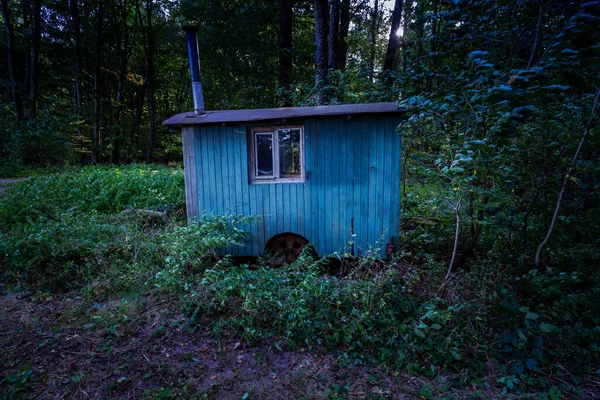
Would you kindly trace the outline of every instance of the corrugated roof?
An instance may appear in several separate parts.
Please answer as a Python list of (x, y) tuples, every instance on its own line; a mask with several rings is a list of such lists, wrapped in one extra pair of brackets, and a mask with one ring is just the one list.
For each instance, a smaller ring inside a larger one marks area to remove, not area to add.
[(178, 114), (164, 121), (162, 125), (178, 126), (187, 125), (241, 122), (298, 118), (317, 116), (344, 115), (349, 115), (379, 113), (401, 113), (407, 111), (404, 109), (399, 109), (396, 102), (386, 102), (384, 103), (360, 104), (334, 105), (305, 107), (255, 109), (235, 110), (228, 110), (208, 111), (204, 114), (198, 115), (192, 112)]

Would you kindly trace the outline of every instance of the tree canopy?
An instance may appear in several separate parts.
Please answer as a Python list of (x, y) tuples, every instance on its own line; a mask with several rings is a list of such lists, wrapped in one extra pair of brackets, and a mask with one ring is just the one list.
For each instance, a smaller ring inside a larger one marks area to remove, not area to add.
[[(508, 0), (402, 1), (390, 2), (349, 0), (259, 2), (239, 0), (229, 2), (133, 0), (85, 1), (71, 0), (2, 0), (2, 20), (5, 30), (0, 42), (0, 99), (0, 154), (5, 162), (40, 165), (63, 163), (121, 163), (158, 160), (167, 163), (181, 158), (181, 139), (161, 125), (162, 119), (192, 108), (183, 25), (198, 25), (201, 67), (208, 110), (385, 101), (396, 101), (410, 109), (410, 118), (400, 127), (404, 135), (404, 181), (431, 179), (442, 181), (456, 193), (453, 208), (468, 202), (469, 238), (455, 264), (463, 266), (476, 250), (486, 223), (506, 223), (509, 245), (524, 252), (531, 251), (530, 235), (538, 239), (555, 224), (561, 204), (553, 205), (558, 191), (569, 202), (573, 216), (598, 201), (598, 138), (593, 117), (600, 82), (598, 2)], [(404, 185), (404, 211), (415, 207)], [(533, 218), (545, 223), (531, 225)]]

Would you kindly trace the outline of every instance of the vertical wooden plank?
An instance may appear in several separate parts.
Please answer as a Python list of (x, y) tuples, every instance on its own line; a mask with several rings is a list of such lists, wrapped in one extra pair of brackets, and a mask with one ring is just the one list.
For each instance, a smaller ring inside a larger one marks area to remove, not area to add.
[(274, 214), (275, 234), (284, 232), (289, 230), (289, 196), (287, 196), (285, 190), (289, 184), (276, 183), (278, 184), (270, 185), (275, 188), (275, 192), (274, 197), (276, 207)]
[[(231, 126), (232, 134), (234, 135), (236, 146), (235, 154), (239, 173), (236, 177), (236, 184), (241, 197), (241, 214), (248, 216), (256, 214), (251, 211), (250, 204), (250, 197), (251, 199), (249, 180), (248, 160), (249, 148), (246, 125)], [(249, 245), (245, 247), (243, 255), (258, 255), (257, 234), (257, 225), (256, 221), (248, 227), (251, 234)]]
[(304, 140), (305, 150), (304, 157), (306, 176), (305, 181), (302, 185), (302, 189), (298, 198), (298, 206), (302, 211), (301, 215), (299, 215), (298, 223), (299, 229), (308, 240), (316, 243), (313, 231), (312, 220), (311, 199), (315, 173), (316, 153), (312, 143), (315, 142), (315, 136), (314, 123), (310, 122), (304, 125)]
[(391, 122), (389, 117), (382, 117), (383, 121), (383, 135), (382, 139), (384, 152), (383, 171), (383, 199), (382, 222), (382, 226), (386, 239), (386, 244), (389, 240), (389, 237), (395, 234), (392, 228), (391, 221), (392, 223), (391, 213), (395, 212), (393, 208), (395, 204), (394, 197), (396, 195), (393, 191), (394, 181), (397, 178), (393, 175), (394, 163), (392, 159), (392, 155), (394, 144), (394, 134), (391, 130)]
[(210, 131), (210, 145), (209, 152), (211, 160), (211, 172), (212, 170), (211, 179), (211, 183), (210, 190), (211, 194), (212, 210), (213, 215), (217, 215), (221, 213), (222, 203), (222, 187), (220, 184), (221, 179), (220, 178), (221, 169), (220, 160), (220, 144), (218, 140), (218, 127), (214, 126), (211, 126)]
[(257, 248), (259, 253), (263, 251), (265, 244), (268, 239), (268, 217), (269, 211), (268, 196), (264, 194), (268, 192), (268, 187), (265, 185), (254, 185), (257, 192), (257, 213), (260, 219), (260, 226), (259, 239), (260, 239), (257, 243)]
[(182, 134), (183, 154), (184, 162), (184, 174), (186, 203), (186, 210), (188, 222), (193, 218), (198, 217), (198, 180), (196, 158), (196, 149), (195, 136), (196, 136), (194, 127), (182, 127)]
[(205, 192), (209, 200), (206, 214), (211, 215), (215, 213), (216, 205), (215, 193), (216, 187), (215, 155), (215, 145), (214, 141), (213, 126), (205, 127), (204, 133), (205, 132), (207, 152), (207, 162), (205, 165), (205, 169), (208, 179), (208, 186)]
[(202, 166), (202, 170), (204, 185), (204, 189), (203, 193), (205, 200), (205, 207), (204, 212), (207, 216), (211, 213), (212, 209), (212, 198), (211, 191), (212, 193), (211, 181), (212, 171), (210, 167), (211, 165), (210, 156), (212, 151), (209, 139), (210, 135), (210, 127), (202, 127), (201, 132), (203, 144)]
[(336, 232), (339, 225), (339, 191), (338, 180), (339, 182), (338, 157), (340, 156), (339, 147), (339, 141), (337, 121), (335, 117), (328, 117), (328, 129), (325, 134), (325, 139), (327, 143), (328, 152), (327, 161), (327, 169), (325, 173), (326, 179), (326, 189), (327, 201), (325, 206), (327, 213), (327, 233), (328, 253), (330, 254), (337, 250), (337, 246), (335, 242), (337, 238)]
[(212, 145), (210, 150), (212, 154), (213, 158), (212, 168), (213, 172), (213, 183), (211, 187), (213, 202), (213, 213), (217, 215), (222, 213), (223, 197), (223, 190), (220, 177), (221, 171), (220, 143), (218, 139), (218, 126), (211, 126), (211, 135)]
[(289, 208), (287, 213), (289, 216), (289, 230), (296, 233), (305, 236), (303, 232), (300, 232), (298, 225), (299, 217), (300, 219), (303, 210), (298, 206), (298, 202), (297, 200), (299, 187), (301, 187), (301, 184), (289, 184), (288, 187), (289, 204)]
[(339, 166), (339, 159), (344, 156), (341, 152), (340, 137), (340, 132), (341, 126), (339, 117), (334, 117), (330, 119), (330, 129), (329, 133), (331, 149), (329, 154), (330, 164), (329, 183), (328, 187), (331, 194), (331, 201), (328, 209), (330, 209), (330, 252), (338, 252), (342, 250), (344, 244), (340, 244), (340, 227), (343, 222), (341, 218), (342, 211), (340, 201), (341, 172)]
[(215, 129), (215, 140), (217, 144), (219, 161), (217, 163), (217, 168), (220, 168), (217, 172), (217, 184), (221, 189), (221, 200), (219, 203), (219, 214), (226, 214), (231, 213), (231, 206), (234, 201), (231, 195), (231, 186), (233, 169), (229, 167), (228, 163), (229, 159), (228, 152), (229, 154), (228, 139), (226, 133), (226, 128), (218, 125)]
[(358, 249), (360, 230), (361, 190), (362, 183), (361, 180), (361, 148), (362, 144), (361, 140), (362, 136), (362, 129), (360, 121), (352, 120), (349, 123), (351, 145), (351, 149), (353, 156), (353, 162), (351, 166), (352, 170), (352, 188), (353, 194), (352, 203), (353, 235), (352, 240), (354, 243), (354, 254), (358, 255)]
[(220, 190), (220, 195), (218, 203), (218, 213), (221, 215), (226, 214), (231, 212), (231, 205), (233, 201), (230, 191), (231, 185), (231, 181), (228, 179), (233, 171), (228, 166), (228, 156), (227, 139), (224, 135), (224, 128), (220, 126), (215, 126), (214, 132), (217, 151), (216, 157), (218, 157), (216, 165), (218, 169), (217, 174), (217, 186)]
[(258, 244), (261, 239), (264, 232), (262, 232), (262, 221), (257, 211), (258, 195), (256, 188), (257, 185), (248, 185), (249, 213), (255, 217), (253, 233), (254, 233), (254, 236), (252, 244), (252, 251), (254, 254), (258, 254)]
[(280, 187), (280, 184), (269, 184), (262, 186), (268, 187), (269, 215), (268, 219), (269, 223), (269, 234), (265, 239), (268, 241), (270, 238), (278, 233), (278, 226), (277, 203), (277, 187)]
[(374, 171), (375, 183), (374, 191), (375, 193), (375, 214), (373, 218), (373, 225), (374, 241), (377, 248), (381, 250), (379, 255), (384, 254), (384, 247), (386, 243), (384, 233), (382, 228), (383, 218), (383, 208), (384, 204), (383, 193), (383, 187), (385, 183), (384, 178), (384, 156), (385, 152), (384, 145), (384, 131), (383, 122), (380, 116), (371, 116), (375, 125), (375, 129), (376, 133), (375, 138), (375, 159), (374, 163), (375, 167)]
[(263, 241), (262, 243), (259, 243), (259, 251), (264, 250), (266, 244), (271, 236), (271, 223), (272, 215), (270, 199), (270, 185), (257, 185), (257, 188), (260, 188), (262, 199), (262, 215), (264, 228)]
[(359, 250), (364, 257), (368, 250), (368, 246), (369, 242), (368, 237), (369, 216), (368, 212), (369, 206), (369, 182), (370, 160), (369, 142), (371, 134), (370, 123), (369, 118), (364, 118), (361, 122), (362, 129), (361, 134), (361, 163), (360, 167), (361, 187), (360, 218), (360, 230), (358, 236), (360, 238), (359, 243)]
[(227, 145), (226, 145), (228, 160), (228, 167), (229, 171), (228, 176), (228, 183), (230, 186), (230, 198), (231, 196), (230, 212), (236, 215), (240, 215), (243, 214), (242, 195), (240, 188), (240, 180), (242, 175), (242, 171), (238, 166), (238, 161), (240, 157), (239, 150), (239, 142), (241, 141), (239, 137), (231, 127), (223, 128), (227, 139)]
[(378, 147), (378, 129), (376, 120), (371, 116), (367, 116), (370, 122), (371, 130), (369, 140), (369, 179), (368, 210), (368, 231), (367, 235), (370, 251), (373, 251), (378, 244), (379, 237), (378, 226), (378, 210), (380, 206), (377, 201), (377, 188), (379, 181), (379, 170), (378, 161), (379, 155), (377, 151)]
[(397, 132), (397, 128), (401, 120), (399, 116), (392, 119), (392, 136), (393, 140), (392, 153), (392, 163), (393, 167), (392, 172), (392, 194), (394, 201), (391, 207), (391, 235), (396, 237), (396, 245), (400, 244), (398, 242), (400, 230), (400, 225), (401, 195), (402, 161), (401, 157), (402, 153), (402, 134)]
[(199, 217), (209, 212), (210, 208), (210, 186), (209, 175), (207, 170), (208, 162), (208, 143), (206, 131), (206, 127), (200, 127), (198, 130), (198, 134), (197, 139), (200, 143), (200, 158), (198, 161), (198, 172), (201, 177), (202, 186), (202, 190), (201, 194), (203, 206), (200, 212)]
[(321, 237), (321, 222), (323, 218), (323, 202), (321, 201), (322, 189), (322, 180), (323, 176), (322, 168), (324, 153), (322, 146), (322, 139), (321, 124), (318, 120), (313, 123), (314, 130), (313, 137), (313, 143), (312, 147), (313, 151), (313, 161), (312, 159), (313, 168), (311, 188), (311, 210), (310, 208), (311, 217), (310, 224), (314, 240), (318, 247), (319, 254), (324, 256), (324, 249)]
[(351, 121), (347, 121), (346, 128), (346, 147), (347, 151), (346, 166), (348, 173), (347, 188), (348, 186), (347, 201), (348, 213), (346, 222), (348, 227), (346, 241), (350, 242), (354, 240), (353, 236), (354, 210), (355, 206), (354, 201), (354, 185), (355, 181), (354, 160), (355, 155), (354, 144), (354, 128)]
[(352, 207), (352, 191), (353, 187), (352, 182), (352, 173), (351, 169), (353, 164), (351, 150), (349, 147), (349, 122), (345, 117), (341, 117), (339, 121), (340, 127), (340, 149), (341, 155), (339, 158), (339, 164), (340, 178), (339, 182), (340, 188), (340, 223), (339, 242), (340, 252), (346, 249), (346, 245), (351, 239), (350, 234)]
[(332, 120), (333, 127), (332, 131), (333, 135), (332, 145), (334, 150), (331, 159), (331, 168), (332, 172), (331, 176), (332, 200), (332, 252), (342, 252), (344, 247), (341, 231), (345, 225), (344, 215), (345, 213), (345, 208), (342, 201), (343, 189), (345, 181), (344, 171), (340, 168), (341, 159), (345, 157), (343, 152), (344, 148), (343, 128), (344, 123), (340, 117), (333, 117)]
[[(242, 214), (241, 207), (241, 194), (238, 189), (241, 171), (237, 166), (237, 151), (239, 139), (231, 127), (220, 127), (220, 133), (225, 139), (225, 146), (224, 151), (227, 158), (226, 166), (227, 170), (227, 177), (225, 181), (229, 190), (229, 203), (226, 212), (234, 215), (238, 215)], [(236, 255), (243, 255), (245, 246), (235, 246), (231, 254)]]
[(346, 247), (352, 239), (351, 235), (353, 210), (353, 180), (354, 176), (353, 171), (353, 166), (352, 141), (350, 137), (351, 131), (350, 121), (346, 119), (343, 122), (343, 142), (344, 156), (340, 168), (344, 173), (344, 184), (342, 202), (345, 211), (342, 232), (342, 239), (344, 243), (344, 249), (350, 250)]
[(330, 254), (329, 240), (330, 238), (329, 229), (329, 222), (330, 202), (330, 193), (328, 193), (329, 185), (331, 150), (329, 142), (330, 138), (328, 134), (330, 127), (328, 121), (323, 117), (319, 122), (319, 150), (321, 153), (319, 159), (319, 184), (318, 188), (319, 194), (319, 218), (316, 222), (319, 226), (319, 243), (323, 250), (323, 254)]
[(203, 136), (201, 127), (196, 127), (194, 128), (196, 155), (197, 190), (198, 206), (198, 213), (197, 217), (199, 217), (203, 214), (206, 207), (206, 197), (204, 193), (205, 189), (205, 185), (204, 181), (206, 178), (206, 176), (203, 165), (205, 161), (202, 157), (203, 148), (205, 147), (205, 141)]
[(323, 167), (321, 168), (322, 178), (322, 183), (319, 187), (321, 193), (320, 204), (321, 217), (320, 224), (320, 241), (322, 242), (325, 254), (331, 254), (331, 237), (332, 239), (331, 229), (332, 209), (331, 205), (332, 201), (331, 190), (331, 163), (333, 149), (331, 145), (331, 123), (329, 119), (323, 118), (320, 125), (320, 141), (322, 144), (321, 148), (323, 153), (319, 161), (323, 161)]

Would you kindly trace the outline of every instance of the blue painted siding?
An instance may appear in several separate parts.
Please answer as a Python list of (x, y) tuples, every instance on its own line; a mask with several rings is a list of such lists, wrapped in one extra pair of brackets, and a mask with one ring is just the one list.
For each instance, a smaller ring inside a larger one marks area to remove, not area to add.
[(354, 241), (354, 252), (363, 254), (376, 249), (383, 254), (385, 245), (393, 235), (396, 244), (399, 230), (401, 151), (401, 136), (395, 130), (401, 119), (397, 116), (363, 115), (350, 120), (343, 116), (315, 118), (309, 121), (295, 121), (294, 125), (304, 125), (306, 182), (299, 183), (250, 184), (247, 136), (247, 126), (243, 124), (232, 126), (193, 126), (196, 175), (199, 214), (218, 214), (229, 213), (259, 216), (250, 229), (252, 236), (245, 245), (228, 247), (224, 252), (236, 255), (258, 255), (270, 237), (283, 232), (297, 233), (316, 243), (319, 255), (342, 252), (350, 241)]

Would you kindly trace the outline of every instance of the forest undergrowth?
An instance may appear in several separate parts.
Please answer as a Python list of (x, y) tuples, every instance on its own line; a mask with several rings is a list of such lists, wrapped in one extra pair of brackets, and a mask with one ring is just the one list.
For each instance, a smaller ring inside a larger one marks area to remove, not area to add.
[(59, 395), (71, 397), (87, 394), (104, 398), (131, 396), (138, 398), (408, 398), (523, 397), (547, 399), (599, 397), (600, 274), (593, 262), (573, 257), (578, 263), (535, 268), (529, 258), (515, 258), (493, 238), (501, 236), (492, 225), (472, 258), (445, 280), (452, 249), (455, 213), (451, 206), (454, 197), (432, 179), (428, 185), (410, 181), (403, 213), (403, 235), (398, 251), (388, 261), (373, 257), (353, 258), (341, 253), (314, 260), (308, 251), (292, 264), (276, 269), (260, 264), (243, 264), (217, 254), (220, 247), (244, 243), (252, 216), (208, 216), (187, 225), (186, 220), (182, 169), (150, 165), (74, 168), (9, 184), (0, 199), (0, 286), (3, 314), (1, 323), (0, 394), (2, 398), (49, 398)]

